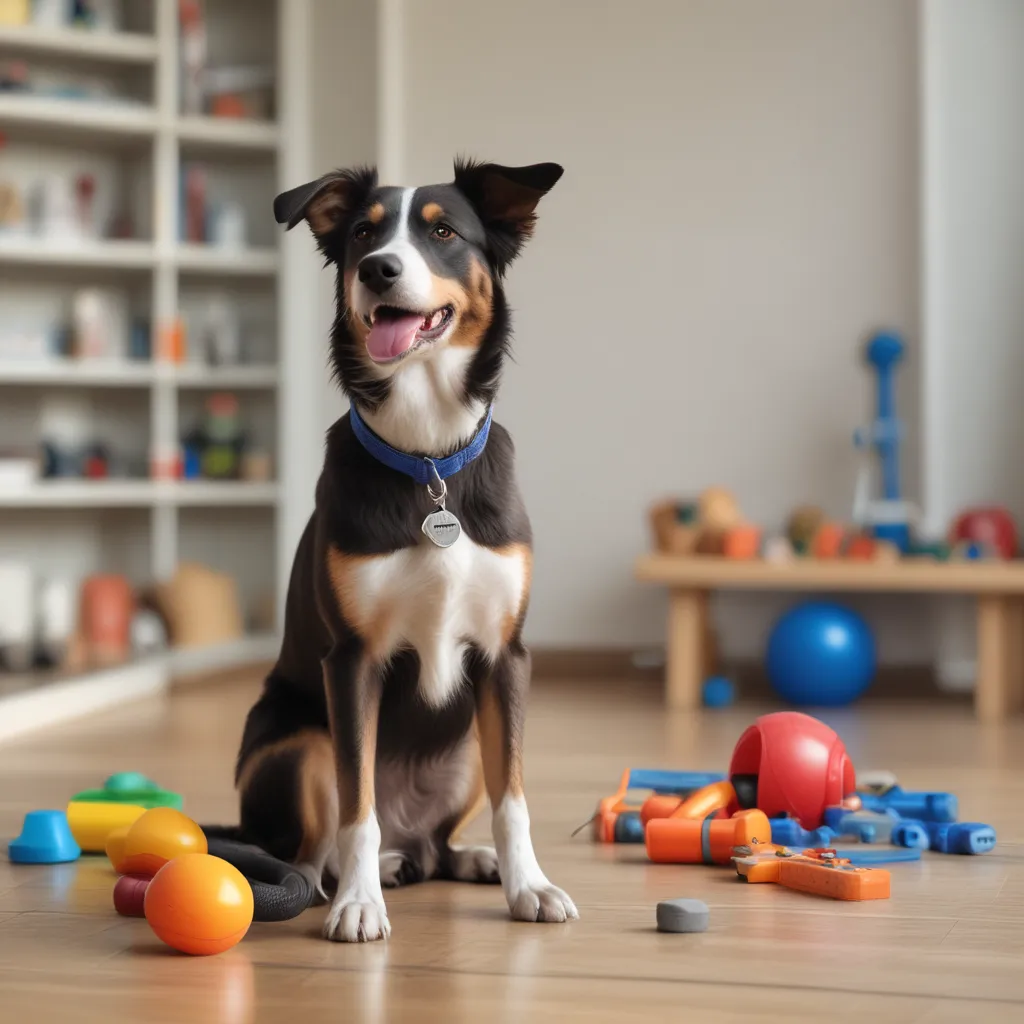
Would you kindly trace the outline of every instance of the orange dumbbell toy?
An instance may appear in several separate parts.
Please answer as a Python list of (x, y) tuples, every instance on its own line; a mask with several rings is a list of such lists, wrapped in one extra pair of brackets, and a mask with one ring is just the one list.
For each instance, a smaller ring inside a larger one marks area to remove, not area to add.
[(654, 794), (645, 801), (641, 808), (641, 819), (645, 826), (651, 820), (662, 818), (684, 818), (700, 820), (723, 810), (736, 801), (736, 794), (730, 782), (722, 780), (705, 786), (685, 798), (666, 794)]
[(646, 826), (645, 839), (647, 854), (652, 861), (660, 863), (705, 864), (730, 864), (735, 846), (752, 846), (771, 843), (771, 828), (767, 815), (756, 809), (738, 811), (732, 818), (707, 818), (701, 819), (674, 817), (650, 820)]
[[(154, 876), (168, 861), (184, 854), (207, 854), (207, 839), (200, 827), (184, 814), (174, 809), (164, 807), (148, 810), (129, 827), (121, 845), (118, 837), (114, 836), (108, 853), (118, 873)], [(119, 862), (114, 860), (116, 854), (120, 854)]]
[(146, 889), (144, 905), (146, 919), (157, 936), (168, 945), (189, 955), (213, 955), (231, 948), (243, 938), (253, 920), (254, 902), (252, 890), (246, 878), (232, 864), (204, 853), (196, 853), (171, 859), (159, 870)]

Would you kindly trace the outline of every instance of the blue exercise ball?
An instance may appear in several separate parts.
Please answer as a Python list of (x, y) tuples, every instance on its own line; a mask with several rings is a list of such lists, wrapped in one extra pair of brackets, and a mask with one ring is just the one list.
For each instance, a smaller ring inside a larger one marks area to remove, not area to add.
[(821, 602), (807, 602), (790, 609), (777, 622), (770, 635), (767, 651), (767, 672), (774, 689), (782, 698), (795, 705), (838, 706), (849, 704), (863, 694), (873, 680), (876, 669), (876, 649), (872, 632), (863, 618), (850, 609), (836, 604)]

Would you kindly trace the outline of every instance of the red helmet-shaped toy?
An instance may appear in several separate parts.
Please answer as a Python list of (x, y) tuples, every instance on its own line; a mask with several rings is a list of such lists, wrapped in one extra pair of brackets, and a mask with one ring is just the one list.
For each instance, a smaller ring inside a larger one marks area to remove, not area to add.
[(740, 807), (757, 807), (769, 817), (789, 816), (795, 819), (807, 830), (821, 826), (825, 808), (838, 805), (855, 790), (855, 772), (842, 741), (833, 730), (818, 720), (802, 713), (787, 711), (762, 716), (742, 734), (734, 750), (728, 773), (736, 791)]

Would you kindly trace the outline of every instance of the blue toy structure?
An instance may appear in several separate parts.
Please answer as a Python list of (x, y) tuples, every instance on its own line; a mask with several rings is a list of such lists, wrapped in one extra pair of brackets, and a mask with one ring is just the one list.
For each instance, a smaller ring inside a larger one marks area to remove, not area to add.
[(866, 462), (859, 477), (853, 518), (874, 536), (893, 543), (904, 553), (909, 550), (911, 509), (901, 498), (900, 489), (899, 449), (903, 436), (903, 427), (895, 412), (895, 371), (904, 354), (904, 344), (896, 333), (880, 332), (872, 338), (866, 347), (866, 359), (876, 372), (877, 378), (875, 418), (870, 425), (854, 432), (854, 443), (856, 448), (866, 453), (872, 451), (877, 455), (881, 473), (881, 499), (870, 500), (870, 468)]

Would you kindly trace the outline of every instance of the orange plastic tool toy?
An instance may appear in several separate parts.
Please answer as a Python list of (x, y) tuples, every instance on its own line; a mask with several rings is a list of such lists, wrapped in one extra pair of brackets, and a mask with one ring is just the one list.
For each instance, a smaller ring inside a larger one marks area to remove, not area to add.
[(774, 882), (793, 890), (849, 901), (859, 901), (890, 898), (890, 872), (883, 869), (854, 867), (847, 859), (838, 857), (834, 849), (821, 848), (809, 849), (798, 855), (784, 846), (745, 844), (736, 848), (733, 858), (738, 875), (749, 882)]
[(660, 863), (700, 864), (728, 864), (733, 856), (734, 848), (738, 846), (756, 846), (771, 843), (771, 830), (769, 820), (763, 812), (754, 809), (740, 811), (731, 818), (706, 818), (702, 820), (678, 817), (653, 819), (646, 825), (645, 840), (647, 854), (652, 861)]
[(668, 794), (654, 794), (645, 801), (641, 809), (641, 819), (645, 826), (651, 820), (670, 817), (677, 818), (703, 819), (718, 812), (722, 812), (736, 800), (734, 788), (730, 782), (723, 780), (703, 787), (685, 798)]

